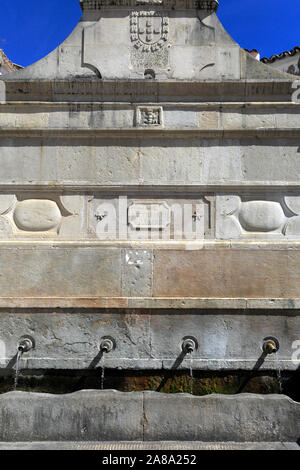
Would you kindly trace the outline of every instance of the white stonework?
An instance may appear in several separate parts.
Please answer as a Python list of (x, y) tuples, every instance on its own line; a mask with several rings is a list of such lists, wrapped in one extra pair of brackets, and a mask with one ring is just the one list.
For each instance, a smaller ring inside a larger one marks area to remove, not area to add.
[[(271, 356), (263, 368), (276, 368), (278, 359), (286, 369), (293, 369), (291, 345), (299, 337), (300, 187), (300, 104), (292, 101), (294, 77), (260, 63), (239, 47), (221, 26), (216, 14), (218, 1), (186, 0), (82, 0), (82, 20), (64, 43), (46, 57), (25, 69), (0, 77), (0, 271), (1, 340), (5, 342), (8, 363), (20, 336), (28, 333), (36, 337), (37, 348), (28, 359), (27, 368), (87, 368), (99, 349), (99, 339), (104, 335), (114, 336), (119, 345), (109, 358), (109, 366), (115, 368), (170, 368), (181, 351), (180, 342), (183, 336), (195, 334), (200, 345), (193, 367), (200, 369), (253, 368), (261, 352), (261, 342), (266, 335), (275, 335), (283, 345), (276, 357)], [(181, 239), (171, 208), (183, 209), (186, 204), (192, 209), (186, 215), (188, 231)], [(98, 237), (103, 225), (111, 223), (113, 214), (117, 214), (118, 228), (105, 238)], [(125, 212), (118, 212), (120, 197), (126, 198)], [(156, 230), (157, 238), (145, 238), (150, 229)], [(157, 220), (149, 219), (150, 205)], [(196, 225), (198, 238), (194, 239), (192, 233)], [(288, 316), (284, 310), (293, 310), (295, 314)], [(119, 220), (126, 226), (126, 237)], [(281, 310), (271, 317), (273, 309)]]

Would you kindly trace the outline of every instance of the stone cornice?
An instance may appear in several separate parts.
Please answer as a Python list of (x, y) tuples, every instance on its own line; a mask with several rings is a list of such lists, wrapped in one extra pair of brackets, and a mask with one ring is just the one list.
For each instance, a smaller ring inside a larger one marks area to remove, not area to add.
[[(142, 186), (143, 194), (151, 197), (154, 195), (162, 195), (166, 193), (174, 195), (194, 195), (205, 192), (209, 195), (219, 192), (232, 194), (232, 191), (237, 192), (247, 192), (247, 194), (268, 191), (272, 192), (285, 190), (284, 191), (290, 193), (296, 192), (299, 193), (300, 187), (299, 180), (290, 182), (282, 181), (274, 181), (267, 185), (261, 181), (255, 181), (242, 183), (236, 182), (224, 183), (223, 185), (217, 184), (194, 184), (190, 185), (182, 184), (160, 185), (149, 183)], [(98, 184), (86, 181), (72, 183), (68, 182), (64, 182), (59, 185), (56, 181), (50, 182), (33, 181), (25, 183), (18, 180), (11, 183), (0, 183), (0, 190), (9, 194), (16, 191), (24, 193), (26, 192), (32, 194), (33, 191), (40, 191), (46, 193), (50, 193), (60, 194), (63, 192), (70, 192), (80, 194), (90, 192), (95, 192), (107, 195), (129, 195), (134, 195), (138, 197), (141, 193), (141, 185), (135, 184), (123, 185), (125, 184)], [(2, 242), (0, 241), (0, 246), (7, 245), (8, 241)], [(294, 242), (286, 248), (293, 249)], [(257, 247), (261, 245), (261, 240), (257, 243)], [(229, 243), (228, 248), (233, 247)]]
[[(135, 105), (134, 103), (118, 101), (92, 101), (52, 101), (9, 101), (0, 103), (0, 109), (5, 110), (5, 107), (11, 107), (6, 109), (13, 107), (19, 110), (28, 111), (39, 110), (72, 110), (76, 106), (77, 111), (87, 110), (108, 109), (122, 110), (127, 109), (132, 109)], [(235, 109), (239, 110), (256, 109), (264, 109), (265, 111), (279, 109), (289, 110), (300, 108), (300, 103), (295, 103), (291, 101), (273, 101), (267, 102), (255, 101), (251, 102), (231, 101), (222, 101), (192, 102), (160, 101), (159, 105), (167, 109), (178, 108), (186, 109), (193, 108), (199, 110), (230, 110)], [(139, 102), (138, 106), (157, 106), (157, 102)]]
[(155, 6), (159, 7), (159, 6), (172, 8), (189, 9), (199, 9), (213, 12), (217, 11), (219, 4), (218, 0), (80, 0), (80, 5), (83, 11), (93, 11), (102, 9), (104, 7), (116, 8), (125, 7), (149, 6), (153, 7)]
[(67, 101), (77, 102), (81, 101), (98, 102), (128, 102), (132, 103), (147, 102), (157, 103), (173, 101), (180, 102), (251, 102), (281, 102), (292, 101), (293, 87), (294, 80), (292, 76), (291, 80), (250, 80), (214, 81), (171, 81), (141, 80), (107, 81), (96, 79), (59, 80), (19, 80), (5, 76), (0, 91), (0, 101), (5, 102), (46, 101), (50, 102)]
[(258, 129), (213, 129), (187, 128), (180, 130), (176, 128), (170, 128), (150, 129), (133, 127), (124, 129), (116, 128), (105, 128), (91, 129), (87, 128), (49, 129), (40, 129), (4, 128), (0, 129), (0, 137), (15, 138), (27, 137), (34, 138), (50, 138), (63, 139), (68, 137), (73, 138), (97, 138), (101, 139), (106, 138), (117, 139), (148, 138), (161, 138), (184, 139), (198, 138), (215, 139), (238, 139), (259, 138), (272, 139), (277, 138), (300, 139), (300, 128), (292, 129), (256, 128)]
[(95, 308), (124, 309), (149, 309), (153, 310), (162, 309), (173, 309), (177, 310), (188, 309), (199, 309), (208, 310), (212, 309), (255, 310), (260, 310), (262, 309), (296, 311), (300, 309), (300, 298), (285, 299), (281, 298), (195, 298), (190, 298), (186, 297), (174, 298), (141, 297), (137, 298), (121, 297), (20, 297), (0, 297), (0, 308), (12, 309), (23, 308), (37, 309), (46, 308), (57, 308), (61, 309), (80, 308), (91, 309)]

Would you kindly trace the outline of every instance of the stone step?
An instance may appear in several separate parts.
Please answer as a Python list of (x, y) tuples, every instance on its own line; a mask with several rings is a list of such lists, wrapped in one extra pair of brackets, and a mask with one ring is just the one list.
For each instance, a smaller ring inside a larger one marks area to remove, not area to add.
[(298, 444), (294, 442), (204, 442), (186, 442), (170, 441), (148, 442), (137, 441), (111, 442), (52, 442), (0, 442), (0, 451), (5, 450), (72, 450), (119, 451), (126, 450), (137, 451), (141, 450), (152, 451), (174, 451), (222, 450), (300, 450)]

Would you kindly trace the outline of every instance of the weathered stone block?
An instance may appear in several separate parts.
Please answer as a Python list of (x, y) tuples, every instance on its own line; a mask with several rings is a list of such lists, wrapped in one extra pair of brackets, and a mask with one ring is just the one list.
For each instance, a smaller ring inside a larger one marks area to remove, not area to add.
[[(35, 345), (34, 349), (22, 355), (19, 367), (23, 370), (46, 369), (95, 370), (103, 367), (135, 370), (169, 369), (187, 370), (192, 366), (196, 370), (252, 370), (260, 360), (260, 370), (296, 370), (299, 364), (298, 358), (299, 340), (299, 317), (296, 313), (286, 312), (281, 315), (275, 313), (225, 310), (184, 310), (178, 310), (87, 310), (51, 310), (35, 309), (34, 313), (28, 309), (18, 313), (2, 312), (0, 320), (0, 360), (6, 374), (11, 374), (15, 367), (17, 347), (21, 338), (27, 335), (34, 339)], [(280, 346), (277, 353), (263, 357), (263, 342), (266, 337), (276, 337)], [(182, 343), (184, 337), (194, 337), (198, 346), (191, 357), (182, 354)], [(101, 339), (110, 336), (115, 341), (115, 349), (108, 354), (100, 354)], [(258, 304), (256, 308), (262, 307)]]
[(68, 296), (72, 297), (107, 296), (121, 296), (121, 257), (119, 249), (97, 249), (91, 247), (81, 248), (71, 248), (47, 247), (35, 248), (1, 248), (0, 252), (1, 268), (0, 282), (1, 290), (9, 297), (53, 297)]
[(171, 439), (177, 440), (226, 441), (293, 441), (297, 440), (300, 430), (300, 405), (283, 396), (237, 395), (228, 397), (213, 395), (205, 397), (194, 397), (187, 395), (157, 395), (145, 392), (144, 405), (145, 415), (147, 419), (145, 423), (144, 436), (145, 441)]
[(300, 252), (296, 250), (252, 250), (247, 248), (231, 250), (226, 249), (200, 250), (195, 252), (170, 250), (166, 251), (154, 251), (154, 272), (153, 295), (157, 297), (200, 297), (207, 298), (211, 297), (222, 298), (283, 298), (287, 299), (298, 297), (298, 287), (300, 280), (299, 264), (300, 260)]
[(57, 441), (76, 440), (89, 441), (101, 440), (105, 441), (114, 440), (143, 440), (143, 433), (142, 417), (143, 413), (143, 395), (138, 393), (121, 394), (112, 390), (100, 392), (94, 391), (84, 391), (68, 395), (54, 395), (14, 392), (0, 396), (0, 441)]

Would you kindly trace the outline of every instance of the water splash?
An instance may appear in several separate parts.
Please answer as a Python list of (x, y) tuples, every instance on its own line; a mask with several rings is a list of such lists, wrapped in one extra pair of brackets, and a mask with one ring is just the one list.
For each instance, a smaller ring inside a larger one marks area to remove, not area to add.
[(18, 349), (16, 363), (15, 377), (14, 382), (14, 389), (16, 392), (18, 385), (20, 370), (20, 362), (23, 352), (21, 349)]

